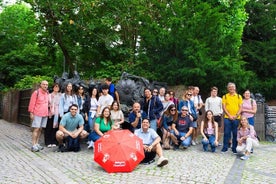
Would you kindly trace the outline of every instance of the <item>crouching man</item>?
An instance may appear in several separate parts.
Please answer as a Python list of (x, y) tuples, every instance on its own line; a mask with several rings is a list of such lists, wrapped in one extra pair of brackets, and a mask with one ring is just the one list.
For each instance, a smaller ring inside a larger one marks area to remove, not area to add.
[[(83, 118), (80, 114), (76, 113), (78, 112), (78, 107), (75, 103), (69, 107), (69, 112), (64, 115), (61, 120), (59, 127), (59, 129), (56, 134), (56, 138), (59, 144), (59, 150), (57, 150), (61, 152), (68, 151), (74, 151), (76, 152), (80, 150), (80, 148), (79, 139), (83, 139), (87, 137), (88, 133), (84, 130), (84, 122)], [(67, 148), (65, 147), (64, 140), (67, 139)]]
[(144, 161), (143, 159), (142, 163), (149, 163), (147, 164), (154, 162), (154, 159), (156, 155), (156, 153), (159, 157), (157, 164), (158, 167), (161, 167), (167, 164), (168, 164), (168, 159), (164, 157), (163, 158), (163, 153), (162, 148), (160, 144), (161, 139), (155, 131), (151, 128), (148, 127), (150, 127), (150, 123), (149, 119), (143, 119), (142, 124), (140, 129), (135, 130), (135, 132), (134, 134), (136, 135), (143, 140), (143, 141), (145, 156)]

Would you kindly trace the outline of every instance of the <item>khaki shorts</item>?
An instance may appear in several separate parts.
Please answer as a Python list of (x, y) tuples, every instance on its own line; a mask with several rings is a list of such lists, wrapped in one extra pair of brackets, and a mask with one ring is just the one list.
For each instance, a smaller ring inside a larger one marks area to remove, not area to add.
[(47, 124), (47, 121), (48, 117), (47, 116), (45, 117), (38, 116), (34, 115), (34, 118), (32, 123), (32, 127), (35, 128), (45, 128)]

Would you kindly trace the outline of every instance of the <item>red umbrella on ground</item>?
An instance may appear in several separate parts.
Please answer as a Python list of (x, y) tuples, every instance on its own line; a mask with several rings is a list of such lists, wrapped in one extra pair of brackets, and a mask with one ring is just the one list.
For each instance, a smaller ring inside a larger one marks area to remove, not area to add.
[(94, 160), (105, 169), (108, 173), (117, 172), (131, 172), (144, 158), (144, 153), (142, 140), (138, 137), (128, 130), (113, 130), (108, 132), (98, 140), (94, 143)]

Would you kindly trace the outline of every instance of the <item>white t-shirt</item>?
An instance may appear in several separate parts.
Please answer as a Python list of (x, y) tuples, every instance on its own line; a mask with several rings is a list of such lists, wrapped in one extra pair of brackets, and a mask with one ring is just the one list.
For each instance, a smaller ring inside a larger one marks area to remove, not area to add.
[(123, 112), (120, 110), (116, 111), (112, 110), (110, 111), (111, 113), (111, 119), (113, 122), (120, 121), (124, 118)]
[(100, 113), (102, 113), (103, 108), (108, 107), (106, 106), (111, 106), (111, 105), (113, 101), (113, 97), (111, 95), (107, 94), (108, 95), (103, 95), (99, 97), (98, 104), (99, 105), (101, 109), (100, 108)]
[(200, 95), (196, 95), (198, 96), (192, 96), (191, 100), (194, 102), (194, 106), (197, 108), (199, 104), (203, 104), (203, 103), (202, 99)]
[(222, 115), (223, 111), (222, 106), (222, 99), (220, 97), (216, 96), (217, 97), (209, 97), (206, 99), (205, 106), (205, 111), (210, 110), (213, 112), (214, 116)]

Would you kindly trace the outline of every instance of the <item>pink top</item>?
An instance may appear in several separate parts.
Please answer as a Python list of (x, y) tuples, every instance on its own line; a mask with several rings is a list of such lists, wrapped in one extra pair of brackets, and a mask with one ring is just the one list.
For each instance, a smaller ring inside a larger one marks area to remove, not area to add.
[[(238, 140), (242, 137), (246, 136), (253, 139), (258, 141), (257, 136), (256, 138), (256, 133), (253, 126), (250, 125), (250, 128), (246, 128), (244, 131), (243, 128), (238, 129), (237, 137), (237, 141)], [(243, 143), (246, 143), (246, 140), (243, 140)]]
[(56, 93), (53, 93), (49, 94), (49, 99), (50, 111), (49, 115), (51, 116), (54, 115), (58, 115), (59, 113), (59, 104), (61, 96), (61, 93), (57, 92), (59, 93), (54, 94)]
[[(242, 105), (242, 109), (249, 110), (253, 110), (253, 107), (256, 107), (257, 103), (256, 105), (256, 101), (250, 98), (251, 99), (243, 99)], [(253, 115), (255, 114), (244, 112), (243, 111), (242, 115), (248, 118), (255, 116)]]
[(210, 135), (215, 135), (215, 130), (213, 126), (212, 127), (212, 122), (208, 122), (207, 130), (206, 128), (204, 132), (204, 133)]
[(34, 114), (34, 115), (43, 117), (48, 116), (48, 107), (49, 103), (48, 96), (48, 92), (43, 91), (40, 87), (39, 89), (34, 91), (31, 96), (30, 103), (29, 101), (29, 106), (28, 110), (29, 112)]

